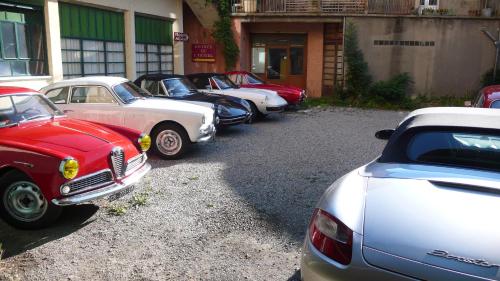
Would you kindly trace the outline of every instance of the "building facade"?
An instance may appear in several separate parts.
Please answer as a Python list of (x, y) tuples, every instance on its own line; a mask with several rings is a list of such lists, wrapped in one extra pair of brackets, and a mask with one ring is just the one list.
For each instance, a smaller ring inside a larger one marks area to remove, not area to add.
[[(495, 34), (500, 25), (500, 0), (494, 0), (277, 0), (231, 0), (233, 26), (236, 41), (240, 48), (240, 55), (237, 68), (254, 72), (267, 81), (275, 83), (292, 84), (306, 88), (310, 97), (334, 94), (336, 87), (343, 87), (346, 67), (343, 52), (343, 41), (346, 24), (351, 23), (357, 28), (359, 44), (375, 80), (387, 79), (396, 74), (408, 72), (414, 80), (413, 95), (444, 96), (461, 96), (477, 91), (482, 75), (494, 66), (495, 48), (491, 41), (482, 33), (482, 28)], [(191, 38), (190, 43), (214, 42), (209, 29), (203, 30), (206, 13), (200, 17), (199, 6), (192, 4), (196, 0), (189, 0), (185, 6), (185, 24), (189, 33), (195, 32), (199, 35)], [(209, 70), (214, 71), (224, 71), (224, 60), (217, 53), (218, 61), (212, 64), (194, 63), (189, 57), (185, 57), (186, 70), (192, 72)]]
[(50, 83), (66, 78), (96, 75), (120, 76), (135, 79), (138, 75), (157, 72), (176, 73), (184, 73), (184, 43), (174, 42), (173, 32), (183, 32), (182, 0), (101, 0), (69, 1), (47, 0), (0, 0), (0, 85), (15, 85), (38, 89)]

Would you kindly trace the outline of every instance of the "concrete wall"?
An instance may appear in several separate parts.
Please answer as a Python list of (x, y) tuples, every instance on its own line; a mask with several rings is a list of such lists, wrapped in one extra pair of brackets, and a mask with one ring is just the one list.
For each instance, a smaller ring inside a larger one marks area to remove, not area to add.
[[(125, 28), (125, 44), (126, 66), (127, 78), (132, 80), (136, 78), (135, 41), (135, 12), (173, 19), (173, 32), (183, 32), (183, 25), (182, 0), (82, 0), (76, 1), (66, 1), (74, 4), (89, 5), (106, 9), (116, 10), (124, 12)], [(59, 15), (58, 6), (59, 0), (45, 0), (44, 5), (45, 28), (47, 56), (47, 61), (49, 72), (49, 76), (13, 77), (0, 77), (0, 85), (8, 86), (6, 85), (20, 86), (32, 88), (37, 90), (53, 82), (60, 81), (63, 77), (62, 58), (61, 49)], [(182, 42), (174, 42), (174, 69), (175, 73), (184, 73), (184, 47)]]
[[(357, 26), (359, 37), (359, 45), (363, 52), (372, 74), (376, 80), (386, 79), (398, 73), (409, 72), (415, 82), (414, 89), (414, 94), (421, 94), (437, 96), (445, 96), (449, 95), (462, 96), (478, 90), (481, 77), (487, 70), (493, 68), (495, 49), (493, 45), (479, 30), (484, 27), (494, 32), (500, 25), (499, 20), (465, 19), (437, 18), (392, 18), (356, 17), (346, 19)], [(374, 40), (390, 40), (433, 41), (435, 46), (374, 46)]]

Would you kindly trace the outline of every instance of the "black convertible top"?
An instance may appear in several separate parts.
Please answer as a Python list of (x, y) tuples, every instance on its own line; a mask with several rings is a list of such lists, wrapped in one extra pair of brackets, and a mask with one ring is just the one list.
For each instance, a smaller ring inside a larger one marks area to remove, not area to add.
[(134, 81), (135, 84), (140, 86), (143, 80), (148, 79), (146, 80), (156, 81), (160, 81), (165, 79), (176, 78), (185, 78), (185, 76), (184, 75), (172, 74), (168, 74), (159, 73), (155, 74), (145, 74), (141, 76)]
[(208, 73), (199, 73), (189, 74), (185, 76), (192, 78), (203, 77), (209, 77), (221, 75), (226, 75), (222, 73), (210, 72), (206, 72)]

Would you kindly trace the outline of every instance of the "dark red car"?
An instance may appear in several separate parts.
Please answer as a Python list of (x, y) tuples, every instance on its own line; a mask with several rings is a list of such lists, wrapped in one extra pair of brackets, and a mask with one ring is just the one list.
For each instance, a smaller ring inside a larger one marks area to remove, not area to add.
[(473, 105), (474, 107), (493, 108), (500, 108), (500, 85), (492, 85), (494, 86), (489, 86), (484, 88), (480, 91), (476, 100)]
[(56, 220), (62, 211), (61, 207), (86, 202), (105, 197), (114, 200), (131, 191), (133, 187), (151, 168), (147, 161), (146, 151), (150, 148), (151, 138), (137, 131), (115, 126), (105, 125), (68, 118), (46, 97), (30, 89), (14, 87), (0, 87), (0, 215), (7, 223), (19, 228), (30, 229), (43, 227)]
[(278, 94), (280, 96), (287, 101), (289, 105), (297, 105), (304, 101), (306, 97), (305, 90), (298, 87), (286, 85), (271, 84), (267, 83), (261, 79), (256, 75), (250, 72), (244, 71), (234, 71), (225, 73), (234, 83), (243, 88), (253, 88), (269, 90), (276, 91)]

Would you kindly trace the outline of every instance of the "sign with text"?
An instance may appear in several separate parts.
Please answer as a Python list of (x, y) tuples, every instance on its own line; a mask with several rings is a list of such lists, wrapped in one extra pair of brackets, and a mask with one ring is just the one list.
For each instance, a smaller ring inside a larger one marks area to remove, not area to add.
[(192, 61), (195, 62), (215, 62), (216, 54), (216, 49), (215, 44), (192, 44)]
[(184, 42), (189, 40), (189, 37), (187, 33), (179, 32), (174, 32), (174, 41), (180, 41)]

